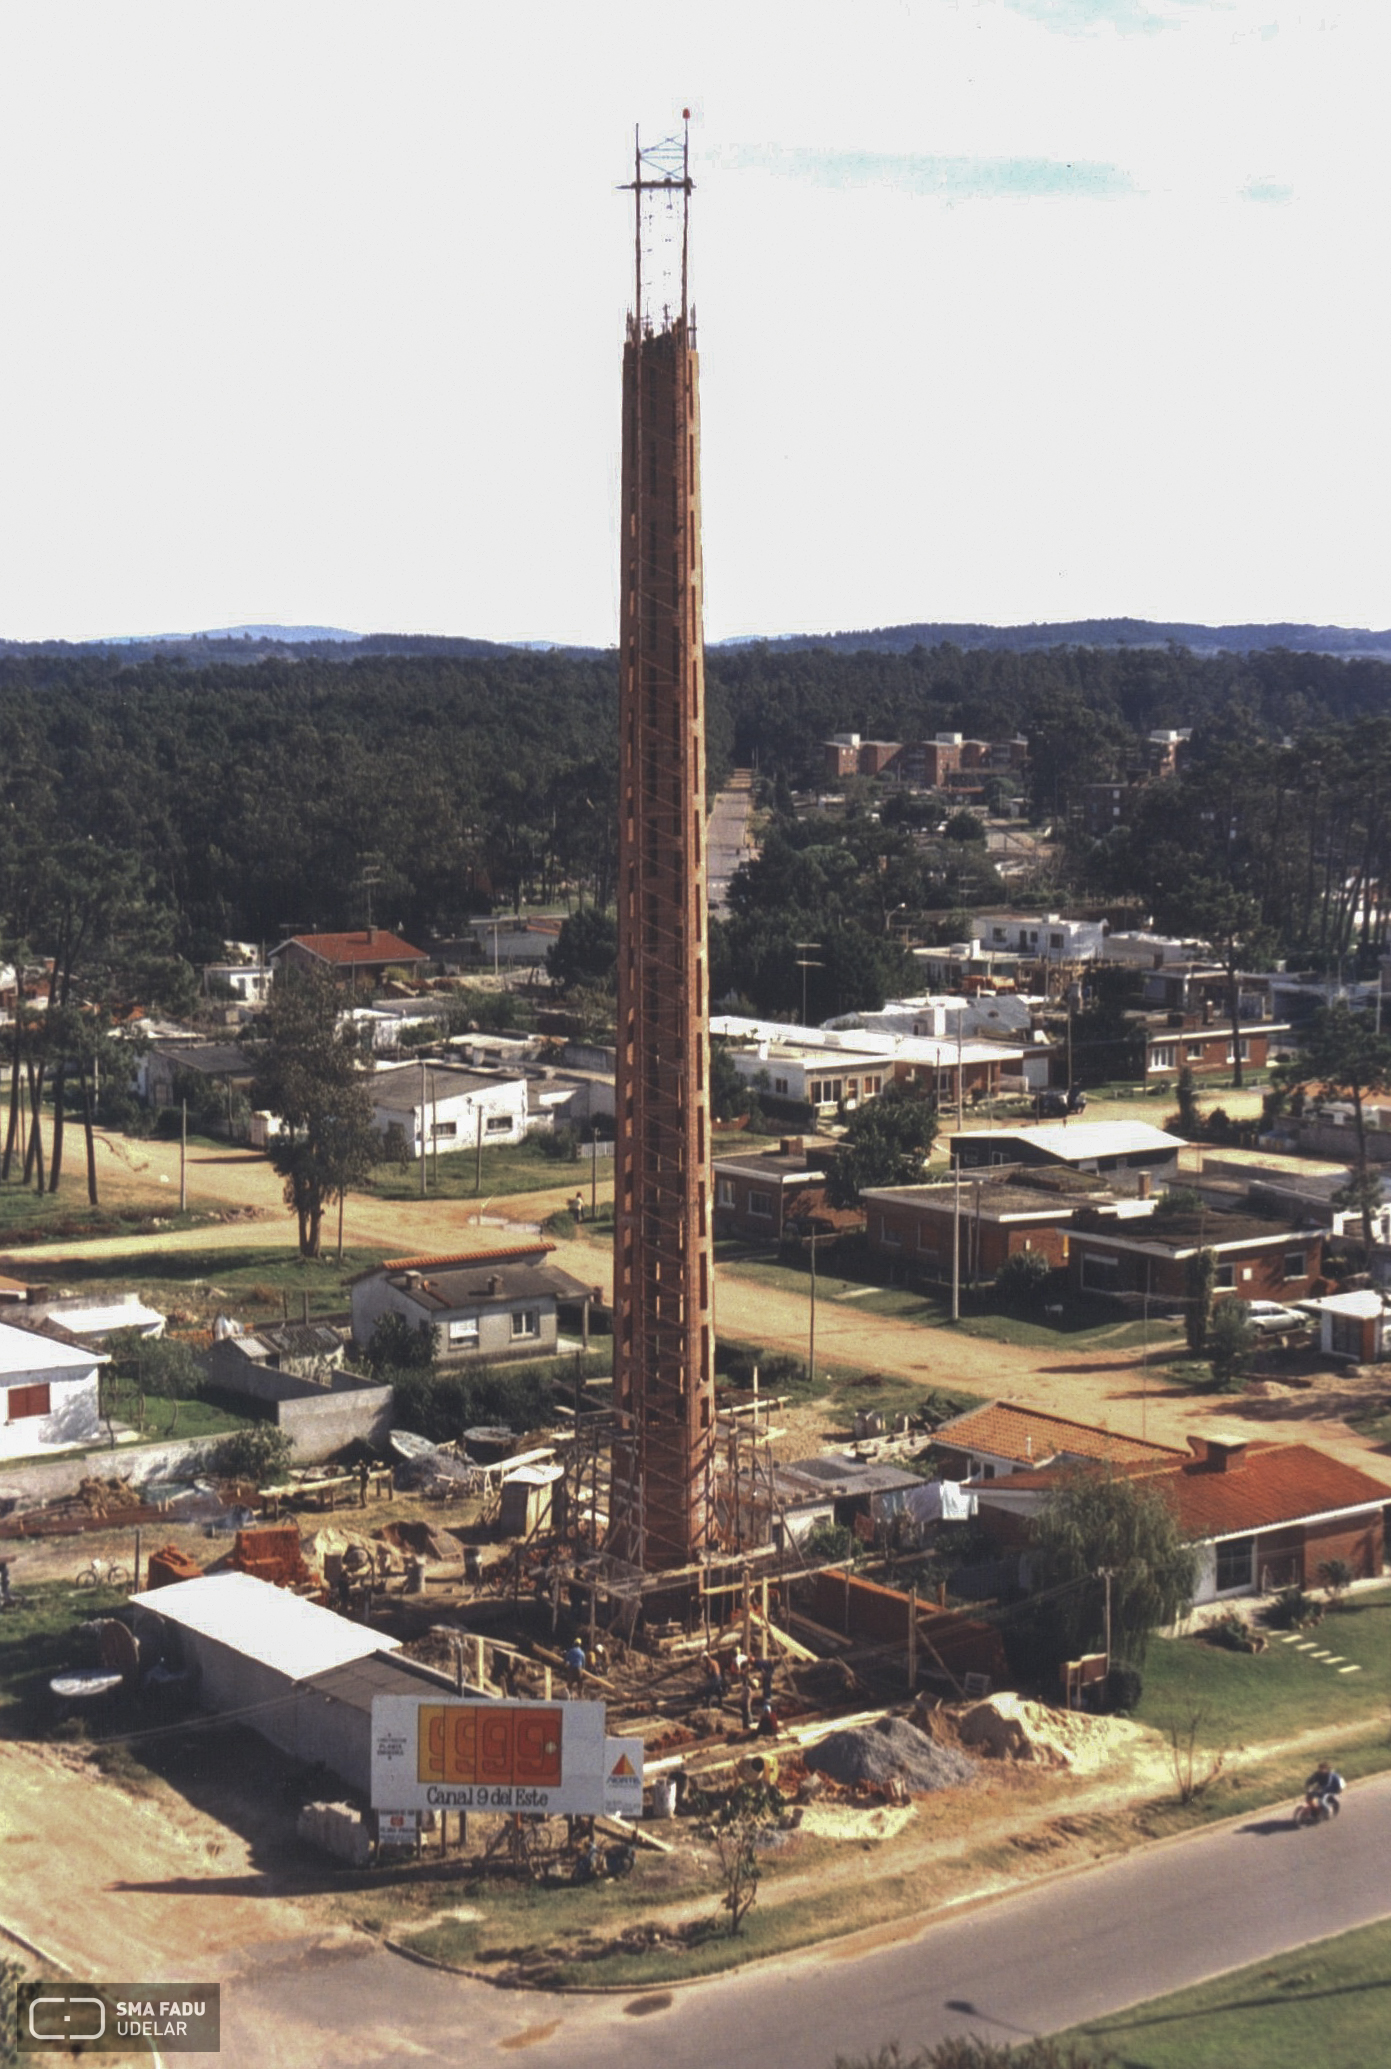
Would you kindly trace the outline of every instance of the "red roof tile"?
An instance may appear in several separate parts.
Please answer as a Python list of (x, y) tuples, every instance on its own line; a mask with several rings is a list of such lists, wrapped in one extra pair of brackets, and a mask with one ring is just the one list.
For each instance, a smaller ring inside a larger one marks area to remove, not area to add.
[(543, 1239), (536, 1239), (524, 1244), (472, 1252), (432, 1253), (384, 1261), (378, 1269), (389, 1271), (420, 1270), (453, 1267), (471, 1268), (477, 1265), (516, 1262), (553, 1251), (556, 1245)]
[[(1321, 1515), (1391, 1504), (1391, 1486), (1308, 1445), (1252, 1442), (1222, 1468), (1203, 1458), (1190, 1458), (1185, 1464), (1150, 1470), (1145, 1464), (1119, 1462), (1119, 1470), (1155, 1489), (1173, 1509), (1185, 1539), (1202, 1541), (1294, 1524)], [(998, 1492), (1041, 1494), (1067, 1481), (1069, 1467), (1009, 1474), (980, 1484), (978, 1492), (985, 1501)]]
[(977, 1451), (1025, 1463), (1031, 1459), (1041, 1463), (1062, 1453), (1116, 1463), (1177, 1463), (1188, 1456), (1183, 1451), (1005, 1402), (993, 1402), (944, 1424), (935, 1433), (935, 1439), (958, 1449)]
[(1186, 1538), (1207, 1539), (1291, 1523), (1320, 1514), (1391, 1502), (1391, 1489), (1360, 1470), (1304, 1444), (1249, 1445), (1239, 1460), (1222, 1471), (1196, 1458), (1172, 1474), (1162, 1474), (1156, 1483), (1174, 1508)]
[(426, 954), (384, 928), (352, 932), (306, 935), (291, 937), (296, 945), (326, 962), (337, 965), (367, 964), (372, 965), (427, 960)]

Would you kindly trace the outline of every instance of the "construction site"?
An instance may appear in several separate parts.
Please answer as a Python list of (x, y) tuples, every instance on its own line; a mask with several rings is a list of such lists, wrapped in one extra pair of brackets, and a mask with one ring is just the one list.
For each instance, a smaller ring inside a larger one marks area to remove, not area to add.
[(298, 1812), (302, 1838), (358, 1865), (430, 1843), (530, 1874), (593, 1860), (596, 1819), (391, 1813), (372, 1797), (373, 1703), (434, 1690), (509, 1704), (597, 1701), (640, 1758), (632, 1817), (596, 1821), (631, 1847), (653, 1817), (753, 1789), (765, 1809), (829, 1794), (874, 1807), (960, 1782), (970, 1771), (957, 1716), (989, 1712), (963, 1731), (1000, 1753), (1028, 1738), (1019, 1713), (990, 1708), (1010, 1676), (997, 1624), (915, 1584), (944, 1513), (923, 1458), (929, 1429), (865, 1430), (858, 1448), (793, 1461), (780, 1449), (782, 1396), (715, 1385), (698, 373), (687, 273), (691, 176), (686, 132), (634, 155), (634, 298), (623, 362), (617, 1038), (612, 1383), (581, 1382), (545, 1429), (469, 1433), (445, 1446), (396, 1432), (387, 1469), (366, 1457), (269, 1486), (210, 1484), (135, 1493), (118, 1479), (91, 1479), (64, 1501), (0, 1524), (18, 1556), (99, 1530), (128, 1556), (91, 1560), (91, 1584), (130, 1598), (82, 1627), (85, 1654), (50, 1681), (57, 1710), (103, 1733), (197, 1711), (251, 1728), (310, 1778)]

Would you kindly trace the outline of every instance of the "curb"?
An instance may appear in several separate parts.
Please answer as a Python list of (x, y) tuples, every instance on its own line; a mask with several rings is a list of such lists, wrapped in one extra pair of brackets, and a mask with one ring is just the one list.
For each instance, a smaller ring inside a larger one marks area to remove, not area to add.
[[(857, 1940), (873, 1938), (875, 1945), (918, 1938), (940, 1923), (1024, 1892), (1071, 1880), (1139, 1853), (1150, 1853), (1181, 1846), (1222, 1831), (1238, 1828), (1267, 1806), (1257, 1804), (1189, 1831), (1141, 1841), (1138, 1846), (1093, 1860), (1047, 1870), (1016, 1886), (984, 1891), (945, 1903), (926, 1916), (907, 1916), (808, 1943), (784, 1952), (762, 1956), (700, 1976), (672, 1977), (622, 1984), (538, 1983), (510, 1980), (432, 1957), (383, 1935), (379, 1944), (410, 1962), (508, 1991), (581, 1997), (639, 1997), (660, 1992), (691, 1989), (778, 1962), (786, 1964), (829, 1956), (834, 1959), (852, 1958)], [(1346, 1786), (1348, 1794), (1374, 1780), (1391, 1776), (1391, 1767)], [(1271, 1803), (1284, 1802), (1283, 1794)]]

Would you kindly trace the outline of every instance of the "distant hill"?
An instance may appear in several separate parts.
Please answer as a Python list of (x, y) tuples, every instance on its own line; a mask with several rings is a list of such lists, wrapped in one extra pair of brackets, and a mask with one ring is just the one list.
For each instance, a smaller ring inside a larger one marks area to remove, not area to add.
[(1217, 626), (1120, 618), (1006, 626), (965, 623), (923, 623), (821, 634), (794, 634), (761, 640), (733, 640), (719, 643), (727, 648), (763, 644), (775, 648), (906, 653), (917, 647), (932, 648), (950, 644), (965, 650), (1033, 651), (1063, 646), (1106, 648), (1181, 646), (1199, 655), (1280, 649), (1340, 656), (1391, 659), (1391, 632), (1298, 624), (1246, 624)]
[[(1029, 652), (1068, 647), (1114, 650), (1177, 647), (1201, 657), (1278, 650), (1391, 661), (1391, 631), (1288, 623), (1213, 625), (1119, 618), (1005, 626), (970, 623), (923, 622), (869, 629), (734, 639), (710, 643), (712, 652), (736, 653), (756, 646), (783, 652), (803, 650), (896, 654), (952, 646), (965, 651)], [(243, 664), (269, 658), (350, 662), (358, 658), (404, 656), (462, 659), (502, 658), (510, 654), (549, 654), (582, 660), (594, 659), (613, 649), (524, 640), (501, 642), (453, 636), (391, 633), (358, 634), (331, 627), (252, 625), (188, 634), (124, 637), (86, 642), (0, 640), (0, 655), (49, 655), (105, 653), (131, 659), (176, 658), (189, 665)]]

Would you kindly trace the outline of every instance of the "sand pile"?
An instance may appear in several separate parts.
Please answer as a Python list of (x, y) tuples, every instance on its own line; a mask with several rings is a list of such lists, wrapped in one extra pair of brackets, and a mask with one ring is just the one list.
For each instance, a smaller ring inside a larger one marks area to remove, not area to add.
[(1132, 1749), (1146, 1734), (1143, 1728), (1125, 1719), (1102, 1717), (1056, 1709), (1003, 1692), (980, 1702), (955, 1717), (956, 1734), (963, 1745), (974, 1748), (988, 1758), (1005, 1759), (1082, 1772), (1098, 1770)]
[(884, 1717), (866, 1726), (835, 1731), (803, 1754), (806, 1767), (842, 1784), (868, 1783), (882, 1785), (898, 1780), (913, 1792), (926, 1792), (960, 1785), (973, 1778), (976, 1762), (955, 1748), (935, 1743), (903, 1718)]

